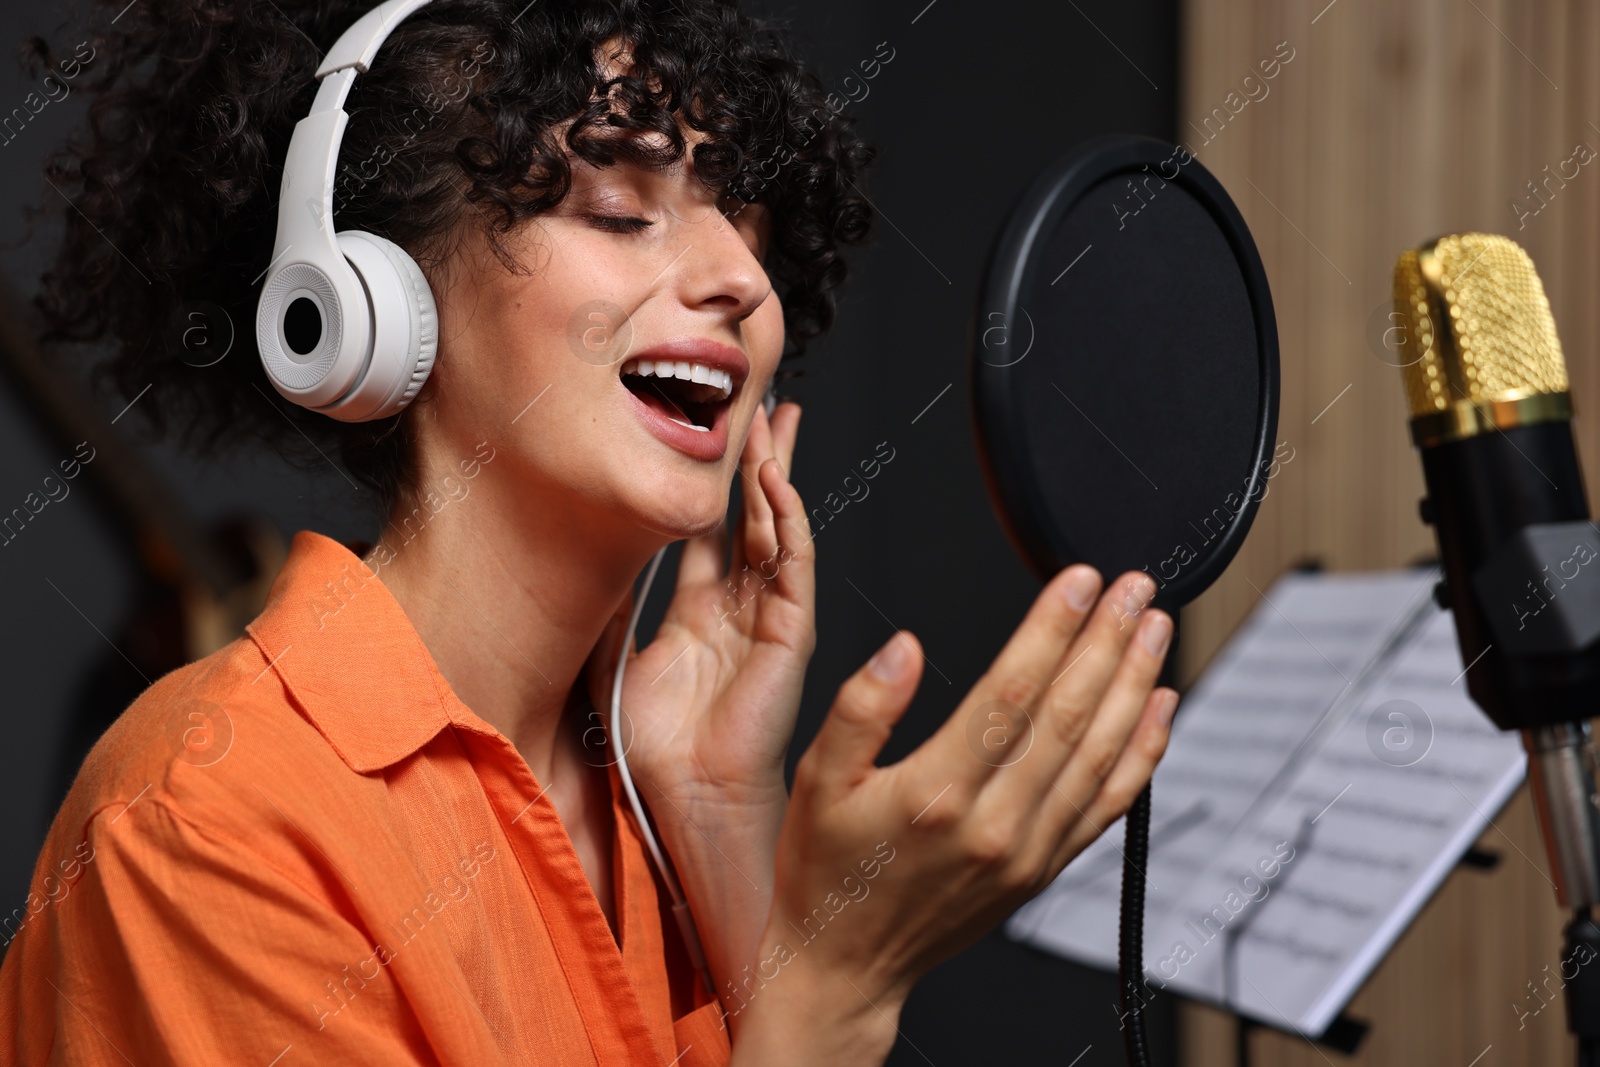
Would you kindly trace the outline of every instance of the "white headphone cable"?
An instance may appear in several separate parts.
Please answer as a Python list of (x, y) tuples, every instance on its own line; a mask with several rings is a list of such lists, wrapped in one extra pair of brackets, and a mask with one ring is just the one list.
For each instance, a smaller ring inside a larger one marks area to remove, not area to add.
[(633, 608), (614, 674), (610, 708), (610, 741), (623, 786), (652, 860), (666, 887), (672, 902), (672, 911), (693, 964), (708, 992), (715, 996), (715, 990), (689, 907), (677, 878), (661, 849), (631, 777), (620, 723), (621, 707), (620, 701), (625, 667), (645, 601), (666, 551), (665, 546), (654, 555), (646, 574), (642, 588)]

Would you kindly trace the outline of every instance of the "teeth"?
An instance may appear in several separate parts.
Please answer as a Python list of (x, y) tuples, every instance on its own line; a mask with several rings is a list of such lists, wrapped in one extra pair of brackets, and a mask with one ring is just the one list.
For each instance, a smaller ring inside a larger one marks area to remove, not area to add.
[(698, 432), (706, 433), (710, 432), (710, 428), (700, 426), (690, 423), (668, 416), (669, 420)]
[(625, 363), (621, 373), (625, 375), (635, 374), (642, 376), (669, 377), (692, 382), (712, 385), (721, 390), (723, 400), (729, 399), (732, 391), (732, 373), (704, 365), (685, 361), (662, 361), (636, 360)]

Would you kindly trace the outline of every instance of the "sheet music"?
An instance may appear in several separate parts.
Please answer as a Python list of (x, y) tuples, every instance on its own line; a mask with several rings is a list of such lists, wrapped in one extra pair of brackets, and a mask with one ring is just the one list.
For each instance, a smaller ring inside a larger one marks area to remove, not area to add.
[[(1185, 700), (1154, 782), (1145, 933), (1148, 986), (1214, 1002), (1267, 1024), (1320, 1035), (1523, 778), (1526, 762), (1518, 737), (1498, 731), (1468, 698), (1451, 618), (1431, 602), (1432, 569), (1367, 574), (1287, 575), (1272, 587)], [(1119, 821), (1006, 925), (1010, 936), (1082, 962), (1115, 971), (1123, 827)]]

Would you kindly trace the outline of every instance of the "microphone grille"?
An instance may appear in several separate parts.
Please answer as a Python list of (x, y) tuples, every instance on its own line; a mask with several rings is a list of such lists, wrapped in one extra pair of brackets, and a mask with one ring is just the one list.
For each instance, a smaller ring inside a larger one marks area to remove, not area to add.
[(1412, 417), (1443, 415), (1462, 405), (1477, 408), (1543, 394), (1566, 394), (1568, 379), (1551, 309), (1532, 260), (1516, 242), (1499, 234), (1467, 233), (1442, 237), (1401, 254), (1394, 273), (1395, 323), (1401, 334), (1397, 348), (1403, 362), (1403, 375)]

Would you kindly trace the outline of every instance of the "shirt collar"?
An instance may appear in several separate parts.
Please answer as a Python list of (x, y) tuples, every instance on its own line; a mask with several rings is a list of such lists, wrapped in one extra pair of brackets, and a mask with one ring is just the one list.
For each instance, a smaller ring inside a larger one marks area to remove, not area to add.
[(415, 753), (449, 724), (494, 737), (501, 735), (457, 699), (405, 612), (375, 572), (340, 542), (309, 530), (294, 536), (287, 561), (272, 585), (264, 611), (245, 629), (306, 716), (351, 768), (362, 773), (376, 772)]

